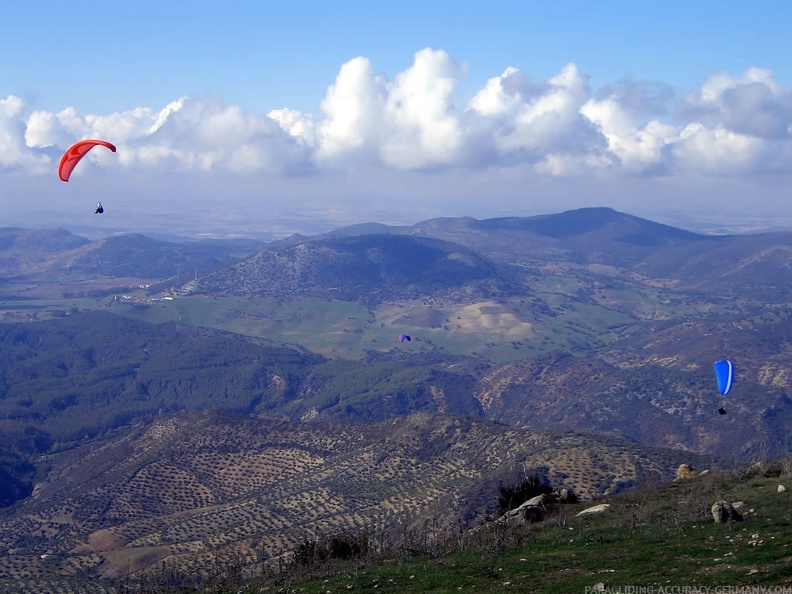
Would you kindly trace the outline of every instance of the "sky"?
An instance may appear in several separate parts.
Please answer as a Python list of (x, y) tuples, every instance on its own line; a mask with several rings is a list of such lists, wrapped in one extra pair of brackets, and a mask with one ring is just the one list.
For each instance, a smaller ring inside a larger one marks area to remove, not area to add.
[[(0, 29), (0, 226), (61, 227), (88, 235), (134, 232), (203, 236), (244, 236), (318, 232), (366, 220), (405, 225), (436, 216), (529, 216), (600, 205), (688, 228), (753, 230), (792, 227), (792, 73), (788, 37), (792, 24), (792, 4), (784, 1), (558, 1), (343, 1), (109, 2), (41, 0), (3, 6)], [(73, 142), (97, 137), (116, 144), (116, 154), (99, 147), (87, 154), (67, 184), (56, 176), (59, 157)], [(92, 214), (98, 200), (105, 205), (105, 215)]]

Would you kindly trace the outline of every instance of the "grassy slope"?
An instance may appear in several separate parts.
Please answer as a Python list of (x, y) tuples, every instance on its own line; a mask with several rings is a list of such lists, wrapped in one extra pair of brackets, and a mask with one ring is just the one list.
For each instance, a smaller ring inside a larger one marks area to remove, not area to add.
[[(252, 594), (265, 592), (319, 594), (351, 592), (437, 594), (507, 592), (566, 594), (573, 592), (592, 592), (598, 583), (611, 591), (682, 592), (682, 588), (748, 587), (792, 586), (792, 505), (790, 492), (778, 493), (777, 487), (792, 480), (788, 472), (780, 478), (727, 470), (688, 480), (633, 490), (607, 499), (610, 509), (601, 515), (576, 516), (593, 502), (562, 506), (542, 523), (506, 528), (491, 522), (479, 529), (451, 537), (444, 546), (426, 548), (426, 554), (407, 554), (404, 549), (390, 548), (373, 555), (312, 565), (291, 565), (265, 578), (244, 579), (232, 563), (216, 565), (210, 585), (186, 589), (174, 584), (186, 576), (170, 570), (166, 564), (143, 580), (122, 581), (121, 590), (102, 581), (75, 578), (75, 582), (59, 581), (58, 592), (134, 592), (138, 594), (183, 594), (187, 592)], [(731, 502), (744, 501), (747, 512), (743, 522), (715, 525), (710, 514), (710, 505), (721, 497)], [(13, 592), (23, 581), (0, 582), (0, 592)], [(424, 524), (424, 537), (434, 528)], [(420, 534), (411, 545), (424, 543)]]
[[(632, 491), (609, 499), (610, 509), (601, 515), (576, 517), (576, 513), (592, 503), (562, 507), (557, 514), (544, 522), (527, 527), (498, 529), (494, 523), (474, 536), (454, 539), (445, 551), (431, 557), (405, 557), (391, 554), (368, 563), (340, 562), (316, 568), (301, 577), (292, 573), (277, 584), (257, 580), (235, 590), (243, 593), (275, 590), (313, 594), (332, 592), (394, 592), (434, 593), (502, 591), (556, 593), (583, 592), (601, 582), (609, 588), (645, 587), (720, 586), (775, 585), (792, 586), (792, 508), (789, 491), (779, 494), (777, 484), (790, 480), (728, 472)], [(746, 519), (729, 525), (713, 523), (709, 508), (718, 498), (745, 502)]]

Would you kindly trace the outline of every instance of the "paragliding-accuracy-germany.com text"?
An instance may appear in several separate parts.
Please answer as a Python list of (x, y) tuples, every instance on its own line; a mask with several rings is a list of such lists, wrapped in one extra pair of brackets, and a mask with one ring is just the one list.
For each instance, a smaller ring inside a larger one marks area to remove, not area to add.
[(593, 586), (586, 586), (583, 594), (792, 594), (792, 586), (606, 586), (600, 584)]

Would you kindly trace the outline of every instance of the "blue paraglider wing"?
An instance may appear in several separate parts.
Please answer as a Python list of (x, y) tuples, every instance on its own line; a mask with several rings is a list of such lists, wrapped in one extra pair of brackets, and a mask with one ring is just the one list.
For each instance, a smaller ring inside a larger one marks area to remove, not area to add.
[(400, 342), (411, 341), (411, 337), (408, 335), (400, 335), (399, 338)]
[(723, 395), (727, 395), (730, 391), (733, 385), (734, 375), (734, 367), (732, 362), (727, 360), (717, 361), (714, 365), (715, 372), (720, 394)]

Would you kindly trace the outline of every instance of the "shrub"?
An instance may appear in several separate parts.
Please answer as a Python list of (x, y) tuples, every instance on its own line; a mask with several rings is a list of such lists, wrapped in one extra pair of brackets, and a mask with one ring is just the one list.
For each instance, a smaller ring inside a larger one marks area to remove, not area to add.
[(526, 501), (540, 494), (548, 494), (552, 492), (553, 488), (537, 475), (523, 476), (516, 484), (506, 485), (501, 484), (499, 488), (498, 511), (498, 515), (502, 515), (508, 511), (514, 509)]

